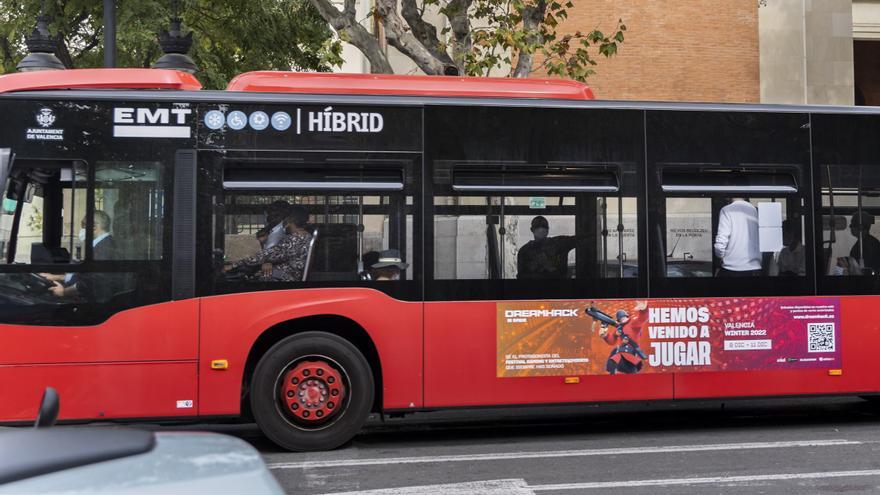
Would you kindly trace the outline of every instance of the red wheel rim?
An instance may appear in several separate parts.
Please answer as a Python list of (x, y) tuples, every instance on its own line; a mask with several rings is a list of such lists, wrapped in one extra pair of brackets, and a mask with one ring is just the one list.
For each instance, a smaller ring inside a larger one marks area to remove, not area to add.
[(347, 394), (346, 384), (339, 370), (326, 361), (318, 359), (314, 360), (302, 361), (284, 374), (280, 394), (281, 404), (286, 405), (286, 411), (299, 423), (306, 425), (318, 425), (327, 421), (339, 414)]

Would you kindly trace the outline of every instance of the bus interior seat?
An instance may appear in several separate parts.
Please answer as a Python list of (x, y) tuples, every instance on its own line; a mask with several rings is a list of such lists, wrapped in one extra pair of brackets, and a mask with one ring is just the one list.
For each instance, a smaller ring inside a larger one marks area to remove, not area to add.
[(357, 246), (357, 225), (345, 223), (333, 223), (329, 224), (315, 224), (310, 227), (320, 233), (314, 242), (313, 255), (309, 261), (310, 265), (308, 276), (309, 281), (358, 281)]
[(49, 264), (70, 263), (70, 253), (66, 248), (60, 247), (50, 247), (46, 246), (42, 243), (33, 243), (31, 246), (31, 250), (30, 259), (32, 264)]
[(253, 234), (226, 234), (224, 240), (224, 251), (228, 259), (233, 260), (239, 260), (254, 255), (262, 249), (260, 243)]

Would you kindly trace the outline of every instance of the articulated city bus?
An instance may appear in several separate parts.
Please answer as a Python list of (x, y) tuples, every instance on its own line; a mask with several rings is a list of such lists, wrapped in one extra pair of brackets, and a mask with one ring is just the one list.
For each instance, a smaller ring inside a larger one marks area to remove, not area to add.
[[(880, 375), (873, 369), (880, 333), (873, 311), (880, 280), (880, 140), (880, 111), (868, 108), (615, 102), (594, 100), (588, 87), (563, 81), (276, 73), (241, 74), (225, 91), (206, 91), (188, 74), (160, 70), (117, 69), (12, 74), (0, 77), (0, 183), (3, 187), (0, 230), (0, 423), (29, 423), (45, 386), (59, 389), (62, 420), (253, 418), (270, 439), (292, 450), (333, 449), (355, 436), (371, 412), (404, 413), (445, 408), (629, 401), (880, 393)], [(748, 266), (729, 265), (733, 251), (749, 254)], [(734, 213), (745, 226), (730, 228)]]

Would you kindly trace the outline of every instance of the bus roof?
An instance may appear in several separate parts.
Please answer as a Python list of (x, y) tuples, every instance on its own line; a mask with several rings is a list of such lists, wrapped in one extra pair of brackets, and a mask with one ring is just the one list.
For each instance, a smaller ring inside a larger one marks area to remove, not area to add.
[(528, 79), (436, 76), (369, 74), (313, 73), (268, 71), (256, 71), (242, 74), (234, 78), (227, 87), (227, 91), (277, 93), (426, 96), (469, 97), (527, 98), (574, 100), (591, 100), (596, 99), (588, 85), (569, 80), (532, 78)]
[(7, 93), (25, 91), (71, 89), (163, 89), (195, 91), (201, 89), (201, 84), (193, 75), (175, 70), (132, 68), (75, 69), (59, 71), (38, 71), (14, 73), (0, 76), (0, 93)]

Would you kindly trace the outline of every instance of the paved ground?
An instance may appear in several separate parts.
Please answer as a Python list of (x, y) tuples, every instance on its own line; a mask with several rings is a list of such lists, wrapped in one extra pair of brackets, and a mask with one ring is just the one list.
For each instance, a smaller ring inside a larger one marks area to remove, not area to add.
[(350, 444), (333, 452), (301, 454), (282, 452), (266, 440), (254, 426), (212, 427), (208, 428), (240, 436), (258, 447), (281, 484), (292, 494), (315, 494), (349, 492), (396, 495), (480, 493), (486, 495), (605, 493), (623, 494), (788, 493), (877, 493), (880, 489), (880, 406), (849, 398), (845, 399), (751, 401), (668, 405), (639, 405), (516, 410), (458, 411), (417, 415), (384, 423), (372, 419), (369, 427)]

